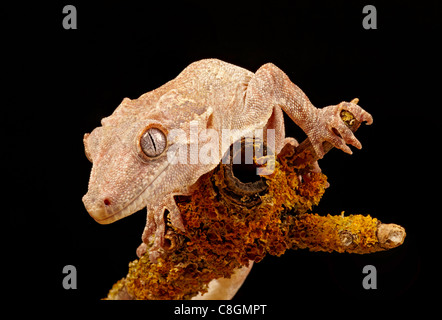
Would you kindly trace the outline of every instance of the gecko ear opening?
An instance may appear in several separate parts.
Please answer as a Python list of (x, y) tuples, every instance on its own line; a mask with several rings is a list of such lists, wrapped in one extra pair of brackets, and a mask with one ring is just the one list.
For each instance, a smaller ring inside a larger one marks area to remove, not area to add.
[(213, 113), (211, 114), (210, 115), (207, 120), (206, 127), (208, 129), (213, 129)]

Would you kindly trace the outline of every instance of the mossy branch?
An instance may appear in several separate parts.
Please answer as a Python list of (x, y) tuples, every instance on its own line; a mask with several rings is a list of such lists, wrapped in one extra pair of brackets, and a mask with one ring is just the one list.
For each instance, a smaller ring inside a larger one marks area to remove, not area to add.
[[(197, 191), (190, 196), (176, 198), (187, 232), (174, 229), (168, 224), (165, 244), (157, 263), (151, 263), (148, 254), (130, 263), (127, 277), (117, 282), (109, 293), (108, 299), (189, 299), (208, 290), (208, 284), (214, 279), (231, 277), (235, 271), (244, 266), (248, 266), (250, 261), (259, 262), (268, 254), (279, 256), (289, 249), (308, 249), (312, 251), (343, 252), (364, 254), (394, 248), (403, 243), (406, 235), (404, 228), (393, 224), (384, 224), (371, 216), (353, 215), (321, 216), (309, 213), (313, 207), (318, 204), (326, 188), (327, 180), (325, 175), (314, 170), (314, 162), (318, 159), (310, 143), (307, 139), (297, 147), (293, 144), (288, 144), (278, 156), (272, 175), (263, 177), (258, 181), (247, 183), (234, 180), (232, 168), (220, 165), (217, 169), (199, 178)], [(343, 111), (340, 115), (352, 131), (356, 131), (360, 124), (349, 112)], [(332, 147), (329, 143), (324, 143), (324, 150), (328, 152)], [(250, 190), (256, 190), (256, 194), (250, 195)], [(309, 179), (299, 179), (302, 175)]]

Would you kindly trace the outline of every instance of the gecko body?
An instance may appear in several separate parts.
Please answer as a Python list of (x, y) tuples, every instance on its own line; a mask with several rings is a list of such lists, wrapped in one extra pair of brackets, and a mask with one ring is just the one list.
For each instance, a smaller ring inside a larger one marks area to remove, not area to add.
[[(341, 109), (348, 110), (360, 121), (372, 122), (372, 116), (354, 103), (345, 102), (319, 109), (314, 106), (300, 88), (290, 81), (286, 74), (271, 63), (264, 65), (254, 73), (234, 65), (215, 59), (207, 59), (192, 63), (175, 78), (162, 86), (133, 100), (125, 98), (112, 114), (101, 121), (102, 125), (83, 137), (87, 158), (93, 163), (87, 193), (83, 198), (84, 205), (91, 216), (101, 224), (113, 223), (147, 206), (147, 217), (141, 245), (137, 250), (139, 257), (147, 252), (147, 244), (154, 243), (149, 249), (150, 260), (155, 261), (164, 242), (165, 226), (164, 213), (167, 209), (173, 227), (185, 231), (183, 222), (173, 196), (189, 194), (194, 189), (199, 177), (215, 168), (228, 148), (221, 140), (223, 130), (233, 131), (232, 140), (238, 140), (245, 133), (260, 129), (274, 129), (275, 152), (279, 152), (287, 141), (284, 131), (283, 110), (306, 133), (319, 157), (323, 156), (322, 142), (327, 141), (347, 153), (352, 153), (347, 143), (361, 149), (361, 144), (340, 118)], [(215, 154), (215, 161), (192, 163), (192, 152), (202, 152), (202, 148), (208, 144), (207, 135), (197, 135), (197, 144), (189, 137), (192, 124), (200, 131), (213, 130), (220, 133)], [(186, 155), (188, 161), (170, 161), (179, 156), (179, 150), (190, 150)], [(189, 134), (172, 137), (169, 133), (178, 131)]]

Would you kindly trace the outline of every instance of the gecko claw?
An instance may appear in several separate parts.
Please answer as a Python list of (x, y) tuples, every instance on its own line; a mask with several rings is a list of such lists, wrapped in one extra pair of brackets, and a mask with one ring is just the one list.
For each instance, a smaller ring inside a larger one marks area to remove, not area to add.
[(324, 149), (322, 144), (325, 142), (329, 142), (335, 147), (349, 154), (353, 153), (348, 145), (352, 145), (358, 149), (362, 149), (362, 145), (341, 117), (341, 113), (346, 111), (352, 115), (357, 121), (370, 124), (374, 121), (371, 115), (356, 104), (359, 100), (356, 98), (349, 102), (342, 102), (337, 105), (328, 106), (322, 109), (318, 109), (318, 115), (316, 119), (316, 126), (307, 134), (319, 159), (323, 158), (324, 154)]

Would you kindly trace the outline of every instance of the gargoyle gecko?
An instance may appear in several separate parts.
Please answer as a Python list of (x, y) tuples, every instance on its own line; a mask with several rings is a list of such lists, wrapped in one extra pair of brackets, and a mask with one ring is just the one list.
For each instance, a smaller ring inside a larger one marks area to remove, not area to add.
[[(319, 158), (324, 154), (322, 143), (327, 141), (347, 153), (352, 153), (347, 143), (361, 149), (361, 144), (340, 118), (340, 112), (344, 109), (352, 113), (358, 121), (372, 123), (372, 116), (354, 103), (337, 104), (317, 110), (298, 86), (291, 82), (287, 75), (273, 64), (265, 64), (254, 73), (240, 67), (215, 59), (207, 59), (192, 63), (175, 78), (162, 86), (133, 100), (125, 98), (111, 116), (102, 119), (101, 126), (84, 136), (85, 153), (93, 164), (87, 193), (83, 198), (84, 205), (91, 216), (100, 224), (108, 224), (125, 217), (147, 206), (147, 221), (142, 237), (143, 242), (137, 250), (138, 257), (147, 251), (147, 244), (153, 243), (149, 250), (150, 260), (155, 261), (164, 242), (165, 225), (164, 212), (168, 210), (172, 226), (181, 230), (185, 230), (174, 196), (189, 194), (200, 176), (215, 168), (228, 148), (219, 141), (218, 163), (170, 163), (171, 154), (167, 152), (178, 145), (190, 148), (191, 139), (168, 139), (168, 133), (177, 128), (189, 133), (191, 123), (198, 123), (199, 130), (212, 129), (218, 131), (239, 129), (243, 132), (233, 137), (233, 141), (241, 138), (240, 134), (258, 129), (275, 129), (275, 150), (277, 154), (290, 138), (285, 138), (283, 111), (305, 132)], [(199, 135), (198, 153), (207, 141), (207, 137)]]

